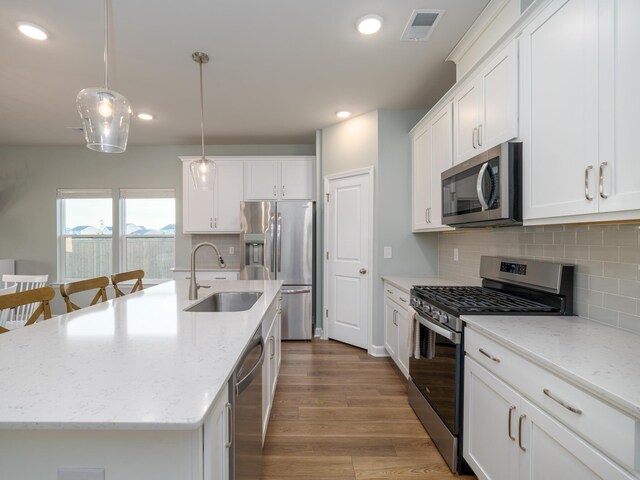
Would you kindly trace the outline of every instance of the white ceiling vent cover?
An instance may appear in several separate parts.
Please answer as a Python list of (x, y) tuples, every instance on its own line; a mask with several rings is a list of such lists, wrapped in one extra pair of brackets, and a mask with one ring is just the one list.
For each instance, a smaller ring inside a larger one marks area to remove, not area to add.
[(406, 26), (401, 38), (401, 41), (426, 41), (430, 36), (439, 22), (445, 11), (443, 10), (420, 9), (413, 11)]

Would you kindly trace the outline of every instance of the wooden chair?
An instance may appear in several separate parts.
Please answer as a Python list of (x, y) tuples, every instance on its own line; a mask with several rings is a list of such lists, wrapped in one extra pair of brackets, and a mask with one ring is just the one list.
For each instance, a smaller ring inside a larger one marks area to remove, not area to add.
[[(0, 311), (7, 311), (14, 312), (22, 306), (32, 304), (39, 304), (24, 324), (25, 327), (35, 323), (42, 313), (45, 320), (51, 319), (50, 301), (55, 297), (55, 290), (49, 286), (1, 296), (0, 297)], [(11, 330), (0, 325), (0, 333), (5, 333)]]
[[(5, 326), (10, 317), (10, 315), (13, 311), (9, 309), (0, 310), (0, 327), (2, 327), (6, 330)], [(17, 289), (17, 283), (13, 283), (8, 286), (5, 282), (5, 288), (0, 288), (0, 296), (16, 293)]]
[(90, 304), (90, 306), (94, 305), (100, 302), (107, 302), (107, 297), (106, 288), (109, 284), (109, 279), (105, 276), (101, 277), (73, 282), (60, 285), (60, 291), (66, 305), (67, 313), (82, 309), (79, 306), (71, 301), (70, 295), (91, 290), (98, 289)]
[[(48, 280), (48, 275), (21, 275), (5, 274), (1, 276), (4, 283), (4, 287), (8, 287), (11, 284), (15, 283), (17, 286), (16, 292), (22, 292), (43, 287), (45, 286)], [(36, 303), (23, 305), (14, 311), (13, 320), (17, 324), (26, 322), (31, 316), (36, 308)]]
[(143, 290), (143, 285), (142, 280), (144, 277), (144, 270), (136, 270), (134, 271), (124, 272), (116, 274), (111, 275), (112, 284), (117, 298), (125, 295), (125, 293), (120, 290), (118, 286), (119, 283), (135, 280), (136, 281), (130, 293)]

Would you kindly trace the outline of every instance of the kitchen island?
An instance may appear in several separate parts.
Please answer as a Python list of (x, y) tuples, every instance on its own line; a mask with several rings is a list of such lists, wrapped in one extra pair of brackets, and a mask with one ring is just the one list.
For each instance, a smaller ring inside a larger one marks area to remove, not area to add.
[(188, 282), (184, 280), (163, 284), (0, 336), (0, 478), (42, 479), (55, 478), (57, 469), (80, 467), (104, 469), (107, 479), (200, 479), (219, 478), (210, 471), (216, 462), (215, 449), (207, 448), (207, 438), (213, 441), (214, 430), (228, 430), (221, 418), (211, 418), (215, 406), (228, 397), (227, 383), (242, 353), (263, 320), (278, 314), (281, 281), (213, 281), (200, 283), (211, 288), (200, 290), (200, 299), (221, 291), (259, 291), (263, 294), (249, 310), (241, 312), (200, 313), (183, 311), (199, 301), (188, 301)]

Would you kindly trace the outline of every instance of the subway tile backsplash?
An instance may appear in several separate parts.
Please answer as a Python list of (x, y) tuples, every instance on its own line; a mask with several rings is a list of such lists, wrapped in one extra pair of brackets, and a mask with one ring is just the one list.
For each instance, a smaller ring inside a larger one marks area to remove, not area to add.
[[(441, 277), (468, 284), (480, 285), (479, 273), (480, 257), (485, 255), (522, 257), (576, 264), (574, 312), (579, 315), (619, 328), (640, 333), (640, 223), (625, 224), (538, 226), (456, 231), (439, 234), (439, 271)], [(458, 249), (459, 261), (454, 261), (454, 248)]]

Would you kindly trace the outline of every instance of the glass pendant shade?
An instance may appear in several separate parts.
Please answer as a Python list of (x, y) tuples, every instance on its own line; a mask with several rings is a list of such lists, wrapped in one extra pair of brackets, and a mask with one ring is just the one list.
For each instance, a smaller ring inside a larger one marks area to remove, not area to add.
[(82, 125), (87, 147), (98, 152), (109, 153), (123, 153), (126, 148), (132, 112), (129, 101), (118, 92), (101, 87), (83, 89), (78, 94), (76, 100), (77, 109), (82, 121)]
[(214, 186), (216, 171), (216, 165), (214, 161), (202, 157), (200, 159), (192, 161), (190, 165), (190, 170), (196, 189), (205, 191), (208, 190), (213, 190)]

